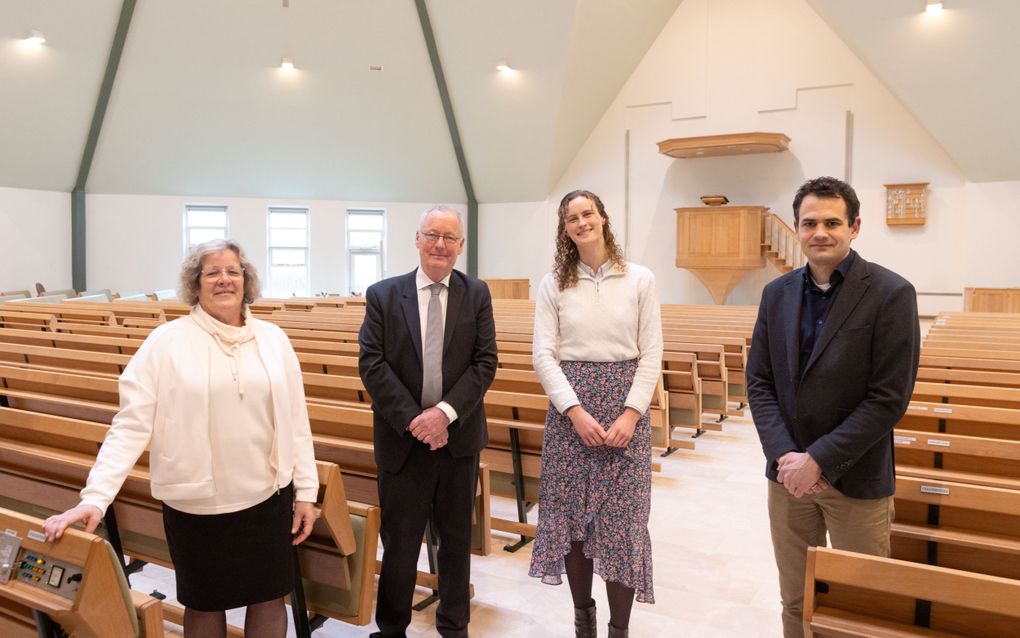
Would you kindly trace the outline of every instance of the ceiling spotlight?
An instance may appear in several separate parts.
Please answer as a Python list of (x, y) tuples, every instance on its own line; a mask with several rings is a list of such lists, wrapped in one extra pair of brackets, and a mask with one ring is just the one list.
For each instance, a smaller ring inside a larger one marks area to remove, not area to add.
[(28, 43), (35, 44), (42, 44), (46, 42), (46, 39), (44, 35), (41, 31), (32, 28), (30, 35), (26, 40)]
[(508, 74), (513, 73), (515, 70), (509, 65), (507, 61), (504, 60), (499, 62), (496, 66), (497, 71), (501, 73)]
[(941, 15), (943, 11), (943, 2), (940, 0), (927, 0), (926, 9), (926, 14), (934, 16)]
[(281, 60), (281, 69), (288, 72), (294, 71), (295, 68), (293, 58), (289, 57), (283, 57)]

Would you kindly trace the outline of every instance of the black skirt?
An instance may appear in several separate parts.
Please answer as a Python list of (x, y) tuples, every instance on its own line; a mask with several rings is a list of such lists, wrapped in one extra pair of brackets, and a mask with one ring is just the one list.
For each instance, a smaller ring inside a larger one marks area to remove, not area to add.
[(200, 611), (217, 611), (242, 607), (283, 597), (293, 590), (294, 576), (291, 528), (292, 524), (294, 493), (293, 486), (289, 485), (257, 505), (237, 512), (211, 515), (186, 514), (163, 503), (164, 529), (175, 572), (178, 601), (184, 606)]

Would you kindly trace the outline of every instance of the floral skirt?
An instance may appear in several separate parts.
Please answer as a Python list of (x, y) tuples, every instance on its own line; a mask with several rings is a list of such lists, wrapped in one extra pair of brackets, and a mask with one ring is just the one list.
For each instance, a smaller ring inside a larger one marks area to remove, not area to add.
[[(627, 448), (585, 446), (574, 430), (571, 421), (550, 405), (544, 431), (539, 498), (539, 516), (529, 575), (549, 584), (560, 584), (565, 570), (564, 560), (571, 548), (571, 542), (584, 542), (585, 557), (593, 560), (595, 572), (607, 581), (616, 582), (635, 589), (637, 602), (654, 603), (651, 546), (648, 525), (650, 506), (651, 469), (650, 420), (647, 412), (640, 418)], [(620, 362), (561, 362), (561, 368), (583, 407), (607, 430), (621, 413), (637, 368), (637, 360)]]

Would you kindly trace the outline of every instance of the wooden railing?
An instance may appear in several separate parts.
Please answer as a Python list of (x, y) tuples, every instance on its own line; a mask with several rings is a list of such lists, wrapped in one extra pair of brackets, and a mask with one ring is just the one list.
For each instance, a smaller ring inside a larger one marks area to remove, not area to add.
[(762, 245), (766, 247), (767, 254), (774, 264), (785, 272), (798, 268), (804, 265), (806, 261), (796, 236), (795, 231), (771, 210), (764, 219)]

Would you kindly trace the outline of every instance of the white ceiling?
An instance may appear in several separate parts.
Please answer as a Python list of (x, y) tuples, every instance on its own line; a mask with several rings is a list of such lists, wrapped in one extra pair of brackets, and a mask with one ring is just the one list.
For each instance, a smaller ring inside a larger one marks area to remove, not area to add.
[[(285, 9), (281, 0), (138, 0), (87, 187), (88, 192), (395, 201), (465, 201), (465, 195), (413, 0), (291, 0)], [(477, 198), (482, 202), (543, 200), (682, 0), (428, 0), (427, 4)], [(925, 20), (922, 0), (806, 0), (920, 119), (973, 181), (1020, 179), (1020, 121), (1009, 107), (1020, 103), (1019, 40), (1008, 31), (1020, 22), (1020, 2), (1013, 0), (948, 0), (941, 21)], [(0, 186), (68, 191), (74, 184), (122, 0), (0, 0)], [(45, 32), (48, 43), (31, 49), (22, 41), (32, 28)], [(281, 56), (293, 57), (298, 71), (288, 76), (278, 68)], [(507, 60), (518, 72), (508, 77), (494, 71), (498, 61)]]
[(808, 0), (846, 43), (897, 96), (938, 141), (972, 181), (1020, 180), (1020, 120), (1016, 109), (1020, 102), (1020, 39), (1016, 32), (1020, 24), (1020, 3), (1016, 0), (944, 0), (944, 13), (937, 18), (924, 13), (925, 0)]

